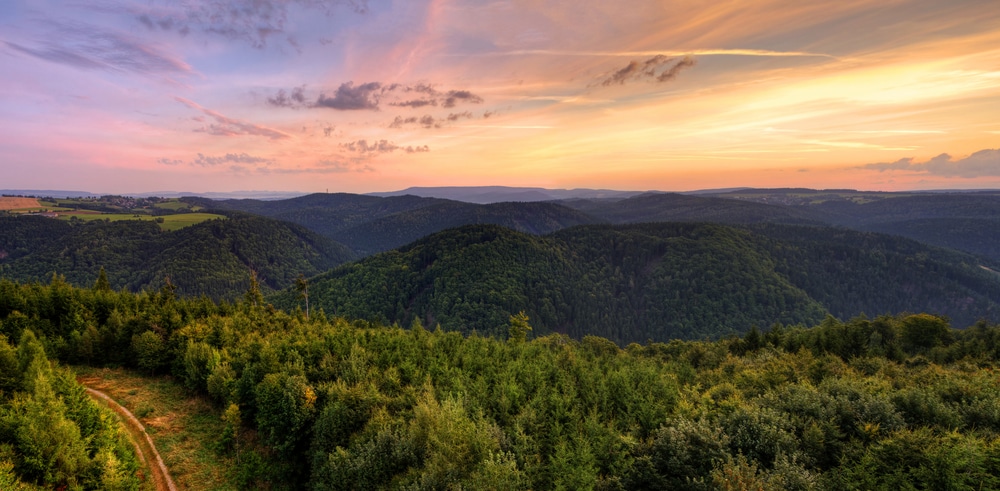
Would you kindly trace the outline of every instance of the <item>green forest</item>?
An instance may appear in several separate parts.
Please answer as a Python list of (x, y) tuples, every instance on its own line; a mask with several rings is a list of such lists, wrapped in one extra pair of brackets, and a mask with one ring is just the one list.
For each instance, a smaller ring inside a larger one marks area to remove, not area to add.
[(76, 224), (40, 217), (0, 217), (0, 276), (20, 281), (46, 281), (54, 273), (62, 274), (71, 285), (93, 285), (103, 267), (111, 288), (135, 291), (161, 288), (168, 280), (180, 295), (233, 300), (249, 287), (249, 271), (254, 271), (265, 292), (288, 287), (298, 275), (314, 275), (354, 258), (354, 254), (344, 246), (297, 225), (247, 214), (231, 213), (227, 218), (207, 221), (173, 231), (163, 231), (155, 223), (146, 221), (98, 221)]
[[(5, 405), (0, 418), (0, 479), (50, 487), (99, 488), (109, 453), (124, 463), (129, 458), (111, 447), (92, 448), (94, 430), (78, 416), (79, 389), (61, 369), (51, 369), (42, 352), (63, 364), (122, 366), (168, 377), (215, 402), (228, 427), (211, 446), (237, 457), (233, 478), (241, 489), (993, 489), (1000, 486), (1000, 391), (995, 372), (1000, 354), (1000, 326), (983, 322), (959, 331), (941, 317), (922, 313), (839, 320), (829, 315), (811, 327), (778, 324), (717, 340), (618, 345), (602, 337), (536, 333), (529, 315), (511, 314), (503, 334), (463, 334), (428, 328), (416, 320), (406, 328), (328, 316), (320, 310), (277, 310), (266, 303), (259, 289), (250, 288), (236, 304), (178, 297), (170, 287), (136, 294), (111, 290), (105, 282), (76, 289), (57, 276), (46, 284), (0, 281), (0, 333), (17, 344), (0, 343), (0, 361)], [(44, 421), (76, 421), (80, 429), (59, 433), (84, 451), (71, 467), (30, 435), (38, 419), (24, 417), (41, 410), (59, 413)], [(25, 451), (26, 442), (37, 442), (42, 448)]]
[[(654, 223), (627, 225), (595, 225), (574, 227), (541, 237), (490, 225), (472, 225), (440, 232), (402, 248), (372, 256), (309, 279), (311, 302), (332, 314), (406, 326), (416, 319), (428, 326), (484, 335), (504, 335), (509, 316), (525, 310), (539, 334), (564, 333), (575, 339), (594, 334), (620, 343), (717, 338), (779, 323), (812, 325), (830, 314), (840, 318), (925, 311), (948, 316), (957, 327), (967, 327), (982, 318), (999, 317), (1000, 276), (982, 267), (990, 260), (930, 246), (899, 237), (827, 227), (760, 224), (742, 226), (690, 223)], [(296, 289), (289, 288), (272, 298), (275, 305), (289, 310), (303, 304)]]
[(23, 329), (14, 348), (5, 335), (0, 335), (0, 489), (29, 491), (36, 489), (109, 490), (122, 491), (143, 489), (140, 474), (140, 465), (131, 442), (114, 414), (92, 401), (76, 381), (72, 371), (49, 360), (43, 345), (31, 329)]

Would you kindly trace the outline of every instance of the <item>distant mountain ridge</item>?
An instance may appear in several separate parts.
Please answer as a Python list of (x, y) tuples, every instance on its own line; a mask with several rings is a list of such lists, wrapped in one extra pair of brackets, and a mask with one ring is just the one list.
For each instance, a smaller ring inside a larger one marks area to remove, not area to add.
[(553, 201), (571, 199), (622, 199), (641, 194), (659, 191), (622, 191), (602, 189), (552, 189), (536, 187), (478, 186), (447, 186), (445, 187), (411, 187), (400, 191), (365, 193), (371, 196), (388, 197), (410, 195), (432, 198), (446, 199), (481, 204), (486, 204), (502, 202), (524, 202)]

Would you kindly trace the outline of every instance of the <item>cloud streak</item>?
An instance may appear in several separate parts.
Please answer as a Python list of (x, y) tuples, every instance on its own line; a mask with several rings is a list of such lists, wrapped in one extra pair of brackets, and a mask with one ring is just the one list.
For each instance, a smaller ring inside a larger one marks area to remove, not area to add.
[(944, 153), (924, 162), (919, 162), (912, 158), (903, 158), (893, 162), (875, 163), (865, 165), (861, 168), (882, 171), (908, 171), (928, 174), (943, 177), (977, 178), (982, 177), (1000, 177), (1000, 149), (985, 149), (976, 152), (963, 159), (954, 159), (951, 155)]
[(73, 24), (50, 22), (51, 32), (34, 47), (12, 42), (4, 42), (8, 47), (17, 52), (42, 60), (81, 69), (144, 74), (187, 74), (192, 72), (192, 68), (186, 63), (155, 47), (130, 36), (80, 23)]
[(332, 109), (340, 111), (380, 110), (383, 102), (388, 106), (413, 109), (431, 107), (453, 108), (461, 104), (480, 104), (485, 101), (482, 97), (468, 90), (456, 90), (440, 91), (427, 84), (408, 85), (400, 84), (386, 84), (376, 81), (356, 85), (353, 81), (343, 82), (331, 95), (321, 91), (313, 104), (308, 103), (304, 85), (289, 90), (281, 89), (272, 96), (266, 99), (267, 104), (275, 107), (288, 108), (310, 107)]
[(483, 53), (479, 56), (519, 56), (532, 55), (570, 57), (644, 57), (649, 56), (653, 57), (661, 55), (670, 57), (695, 56), (736, 56), (759, 57), (817, 57), (838, 59), (833, 55), (803, 51), (786, 51), (751, 49), (698, 49), (682, 51), (671, 50), (649, 51), (586, 51), (552, 50), (539, 49), (537, 50), (514, 50)]
[(237, 120), (223, 115), (215, 111), (205, 108), (194, 102), (181, 97), (175, 97), (175, 100), (189, 107), (197, 110), (214, 119), (217, 123), (205, 125), (193, 131), (200, 132), (218, 136), (261, 136), (273, 140), (281, 140), (290, 138), (290, 135), (274, 129)]
[(196, 32), (235, 41), (243, 41), (258, 49), (266, 48), (273, 38), (283, 39), (289, 46), (298, 49), (298, 41), (286, 31), (290, 11), (294, 7), (315, 15), (333, 17), (340, 7), (346, 7), (360, 14), (368, 11), (367, 0), (209, 0), (196, 2), (182, 1), (169, 3), (165, 6), (154, 8), (132, 8), (134, 20), (149, 30), (173, 32), (183, 36)]
[(347, 151), (366, 155), (385, 154), (401, 151), (409, 154), (430, 152), (428, 145), (418, 146), (403, 146), (397, 145), (384, 139), (370, 142), (364, 139), (363, 139), (339, 145)]
[(623, 85), (627, 82), (646, 79), (655, 81), (660, 83), (674, 80), (682, 70), (695, 66), (696, 59), (686, 56), (679, 60), (659, 54), (648, 59), (644, 62), (632, 61), (624, 67), (616, 71), (600, 83), (604, 86)]

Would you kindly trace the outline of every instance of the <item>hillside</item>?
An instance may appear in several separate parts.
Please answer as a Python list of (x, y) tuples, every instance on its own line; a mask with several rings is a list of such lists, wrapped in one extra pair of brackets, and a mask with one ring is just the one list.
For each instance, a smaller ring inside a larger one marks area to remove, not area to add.
[(806, 209), (721, 198), (665, 193), (642, 195), (619, 200), (574, 200), (563, 202), (568, 206), (612, 223), (675, 222), (707, 222), (731, 224), (742, 224), (764, 222), (794, 223), (803, 224), (809, 223), (816, 224), (829, 221), (828, 213)]
[(146, 221), (94, 222), (70, 226), (64, 222), (34, 217), (0, 217), (0, 229), (12, 231), (11, 235), (4, 234), (4, 248), (13, 251), (8, 258), (0, 260), (0, 276), (18, 280), (48, 282), (53, 272), (63, 275), (70, 284), (88, 286), (96, 281), (100, 268), (105, 268), (110, 285), (114, 289), (124, 288), (132, 291), (160, 288), (168, 276), (180, 295), (205, 295), (218, 299), (236, 299), (249, 287), (250, 270), (256, 271), (262, 287), (266, 290), (283, 288), (292, 284), (299, 274), (314, 275), (354, 258), (352, 253), (343, 246), (296, 225), (256, 216), (237, 214), (227, 219), (207, 221), (172, 232), (163, 232), (155, 223)]
[(483, 205), (433, 198), (422, 198), (410, 195), (385, 197), (336, 193), (332, 194), (315, 194), (286, 200), (270, 201), (248, 200), (231, 200), (215, 201), (192, 198), (185, 198), (206, 208), (226, 210), (238, 210), (296, 223), (348, 246), (360, 256), (364, 256), (402, 246), (427, 235), (446, 229), (469, 224), (495, 224), (530, 233), (541, 234), (576, 225), (594, 223), (600, 220), (575, 210), (554, 203), (520, 203), (512, 202)]
[[(746, 332), (752, 325), (817, 322), (828, 312), (843, 319), (862, 313), (877, 314), (925, 310), (949, 316), (958, 325), (968, 325), (983, 317), (1000, 318), (1000, 277), (980, 267), (983, 261), (967, 255), (930, 247), (903, 238), (838, 229), (773, 225), (761, 225), (745, 229), (719, 225), (674, 223), (621, 226), (577, 226), (541, 238), (492, 226), (469, 226), (438, 233), (402, 248), (365, 259), (311, 279), (310, 301), (330, 313), (407, 325), (416, 317), (426, 325), (486, 334), (500, 334), (508, 316), (524, 309), (540, 332), (562, 332), (578, 338), (591, 333), (623, 343), (648, 340), (694, 339)], [(273, 298), (279, 306), (293, 308), (299, 300), (288, 290)]]
[(362, 257), (402, 246), (426, 236), (443, 230), (469, 224), (494, 224), (522, 232), (540, 235), (577, 225), (598, 223), (599, 220), (584, 213), (553, 203), (515, 203), (511, 202), (482, 205), (454, 202), (446, 202), (410, 211), (400, 212), (340, 231), (334, 235), (338, 241), (348, 245)]

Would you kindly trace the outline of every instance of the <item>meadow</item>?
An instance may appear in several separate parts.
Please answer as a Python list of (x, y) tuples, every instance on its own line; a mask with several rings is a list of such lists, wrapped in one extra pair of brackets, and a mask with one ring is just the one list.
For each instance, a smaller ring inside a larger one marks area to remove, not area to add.
[(132, 213), (113, 214), (107, 213), (101, 213), (83, 210), (79, 211), (59, 212), (59, 219), (68, 220), (76, 219), (85, 221), (102, 220), (112, 221), (133, 220), (158, 221), (161, 229), (165, 231), (173, 231), (208, 220), (216, 219), (225, 217), (221, 215), (206, 213), (188, 213), (172, 215), (155, 216)]

